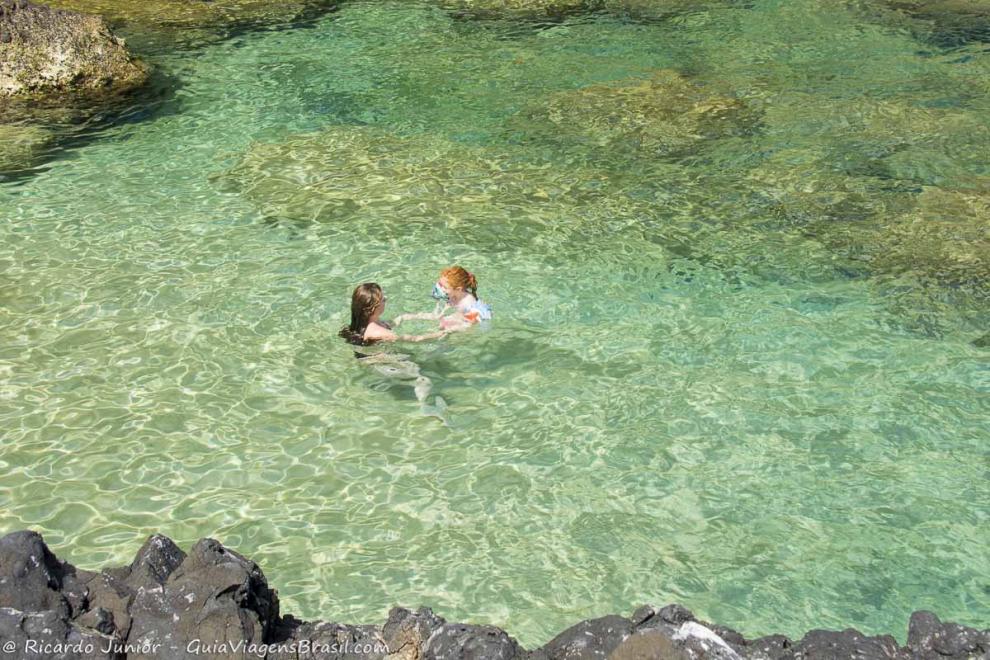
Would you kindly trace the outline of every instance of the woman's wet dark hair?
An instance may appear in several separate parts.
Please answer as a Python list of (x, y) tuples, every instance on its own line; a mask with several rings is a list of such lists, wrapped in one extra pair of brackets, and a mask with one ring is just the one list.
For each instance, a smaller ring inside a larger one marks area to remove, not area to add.
[(339, 335), (352, 344), (361, 345), (370, 345), (375, 340), (364, 340), (364, 333), (372, 316), (381, 302), (383, 295), (381, 287), (376, 283), (363, 283), (354, 289), (351, 302), (351, 320), (349, 325), (342, 328)]

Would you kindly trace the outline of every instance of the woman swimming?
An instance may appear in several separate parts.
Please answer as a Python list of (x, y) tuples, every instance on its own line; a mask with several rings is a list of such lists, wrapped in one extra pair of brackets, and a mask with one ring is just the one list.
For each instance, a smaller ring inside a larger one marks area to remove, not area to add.
[[(432, 296), (445, 303), (442, 307), (439, 302), (433, 313), (406, 314), (396, 317), (394, 322), (397, 327), (402, 321), (418, 319), (439, 320), (441, 328), (447, 331), (457, 331), (465, 329), (483, 320), (490, 320), (492, 316), (491, 307), (478, 298), (477, 289), (477, 281), (474, 275), (463, 268), (456, 265), (441, 271), (439, 280), (435, 283)], [(444, 316), (450, 310), (454, 310), (451, 316)]]
[[(365, 283), (356, 287), (352, 295), (350, 324), (341, 329), (339, 335), (354, 345), (367, 346), (380, 342), (406, 341), (417, 342), (444, 337), (450, 331), (445, 329), (422, 335), (400, 335), (393, 332), (390, 325), (380, 319), (387, 300), (377, 283)], [(440, 396), (435, 397), (435, 404), (431, 406), (426, 403), (433, 385), (429, 378), (421, 374), (419, 366), (406, 355), (391, 353), (367, 354), (355, 351), (355, 355), (362, 363), (370, 366), (383, 376), (412, 385), (423, 414), (438, 417), (446, 424), (446, 404)]]
[(400, 335), (394, 332), (390, 325), (380, 319), (381, 315), (384, 311), (387, 299), (379, 285), (375, 283), (364, 283), (355, 288), (352, 295), (350, 324), (342, 329), (339, 334), (350, 343), (365, 346), (381, 341), (402, 341), (417, 342), (440, 338), (448, 334), (449, 330), (445, 329), (436, 332), (420, 335)]

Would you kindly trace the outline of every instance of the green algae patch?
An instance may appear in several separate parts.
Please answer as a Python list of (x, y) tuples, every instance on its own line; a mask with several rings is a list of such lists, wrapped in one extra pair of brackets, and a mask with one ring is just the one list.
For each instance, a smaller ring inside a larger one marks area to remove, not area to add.
[(558, 214), (563, 206), (572, 209), (599, 197), (608, 180), (604, 175), (584, 169), (565, 170), (548, 163), (534, 162), (503, 153), (424, 136), (402, 137), (372, 128), (343, 126), (296, 137), (280, 143), (255, 143), (236, 166), (214, 179), (226, 190), (240, 191), (267, 215), (301, 221), (344, 221), (363, 218), (396, 223), (423, 222), (459, 225), (478, 223), (480, 218), (504, 217), (507, 210), (540, 217), (540, 207), (548, 207)]
[(649, 79), (634, 79), (584, 87), (552, 94), (547, 100), (521, 112), (512, 125), (540, 139), (564, 143), (578, 143), (597, 150), (651, 157), (686, 155), (707, 141), (746, 134), (754, 130), (759, 121), (759, 114), (743, 100), (713, 92), (691, 82), (675, 71), (659, 70)]

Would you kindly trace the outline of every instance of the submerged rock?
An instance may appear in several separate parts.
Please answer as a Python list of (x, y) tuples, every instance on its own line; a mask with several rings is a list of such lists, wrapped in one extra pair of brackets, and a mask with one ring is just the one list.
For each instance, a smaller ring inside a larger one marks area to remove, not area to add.
[[(781, 160), (793, 160), (792, 156), (799, 156), (804, 163), (814, 162), (823, 173), (903, 181), (924, 185), (942, 185), (962, 182), (982, 172), (986, 164), (981, 154), (990, 147), (990, 128), (978, 114), (960, 107), (936, 108), (901, 100), (878, 100), (862, 98), (834, 99), (815, 94), (789, 94), (768, 105), (764, 117), (766, 132), (776, 143), (785, 143), (790, 156)], [(776, 147), (763, 162), (773, 168), (775, 156), (782, 151)]]
[(21, 0), (0, 0), (0, 102), (5, 97), (60, 98), (66, 95), (97, 97), (128, 91), (144, 84), (148, 80), (149, 68), (129, 54), (122, 40), (113, 35), (104, 21), (99, 17), (59, 10)]
[(708, 9), (714, 6), (726, 4), (726, 0), (437, 0), (442, 7), (484, 17), (522, 17), (531, 18), (548, 17), (555, 18), (580, 12), (603, 11), (639, 20), (659, 19), (678, 14)]
[(985, 41), (990, 40), (990, 0), (880, 0), (883, 5), (908, 14), (913, 17), (933, 24), (935, 39), (942, 45), (953, 46), (972, 40)]
[(874, 271), (894, 275), (909, 275), (922, 281), (958, 289), (980, 298), (990, 298), (990, 216), (990, 187), (983, 191), (952, 190), (930, 187), (923, 190), (917, 197), (917, 206), (909, 212), (884, 218), (859, 226), (850, 227), (830, 237), (830, 243), (846, 251), (855, 253), (868, 263)]
[(820, 102), (810, 97), (769, 107), (765, 116), (767, 132), (788, 147), (765, 151), (760, 162), (746, 173), (748, 185), (763, 198), (765, 212), (775, 217), (779, 226), (793, 227), (837, 253), (863, 265), (868, 272), (884, 276), (910, 275), (913, 279), (985, 295), (990, 294), (990, 252), (987, 220), (990, 180), (979, 174), (984, 166), (982, 155), (990, 145), (990, 131), (980, 119), (965, 110), (925, 108), (898, 101), (853, 100)]
[(21, 530), (0, 539), (0, 643), (13, 643), (13, 649), (42, 648), (29, 657), (43, 659), (181, 657), (367, 660), (763, 660), (838, 660), (848, 658), (956, 659), (985, 657), (990, 651), (990, 632), (942, 622), (931, 612), (916, 612), (911, 619), (907, 646), (901, 648), (891, 636), (869, 637), (851, 629), (842, 632), (812, 631), (797, 643), (779, 635), (749, 641), (736, 631), (699, 620), (682, 605), (642, 606), (630, 617), (613, 615), (585, 621), (568, 628), (541, 648), (528, 652), (503, 630), (492, 626), (448, 622), (424, 606), (415, 611), (393, 607), (383, 625), (352, 625), (321, 621), (307, 622), (280, 613), (277, 595), (257, 565), (212, 539), (201, 539), (186, 556), (169, 538), (158, 535), (149, 538), (129, 567), (103, 569), (99, 574), (79, 570), (55, 557), (36, 533)]
[(463, 11), (474, 15), (491, 16), (557, 17), (570, 13), (597, 8), (600, 3), (595, 0), (438, 0), (439, 5), (444, 8)]
[(673, 70), (658, 70), (651, 78), (626, 80), (555, 93), (546, 101), (519, 114), (511, 125), (526, 136), (553, 142), (576, 143), (611, 153), (626, 152), (645, 157), (659, 157), (688, 153), (705, 141), (746, 134), (754, 130), (759, 121), (759, 114), (742, 100), (712, 92), (689, 81)]
[(603, 0), (602, 8), (610, 12), (626, 16), (638, 20), (654, 20), (691, 12), (703, 11), (729, 4), (728, 0)]
[(482, 224), (479, 218), (504, 215), (510, 209), (572, 208), (599, 196), (608, 179), (603, 174), (581, 169), (562, 170), (549, 163), (535, 163), (505, 154), (425, 136), (401, 137), (373, 128), (335, 126), (321, 132), (294, 137), (280, 143), (253, 145), (239, 164), (214, 179), (226, 190), (239, 191), (258, 205), (269, 216), (301, 221), (338, 221), (395, 218), (414, 223)]
[(266, 24), (283, 23), (331, 10), (337, 6), (337, 0), (286, 0), (282, 2), (271, 2), (267, 0), (48, 0), (52, 6), (90, 14), (98, 14), (114, 24), (141, 32), (155, 32)]
[(982, 191), (909, 186), (881, 178), (849, 176), (829, 170), (820, 162), (802, 162), (802, 156), (785, 152), (777, 154), (773, 168), (762, 167), (750, 174), (762, 184), (772, 210), (778, 213), (783, 224), (795, 226), (839, 255), (860, 263), (872, 274), (883, 276), (907, 275), (918, 281), (964, 290), (979, 297), (990, 297), (990, 225), (986, 220), (990, 213), (990, 194)]
[(841, 170), (827, 148), (782, 149), (767, 156), (761, 164), (748, 172), (747, 177), (751, 187), (763, 196), (767, 210), (777, 218), (779, 225), (802, 228), (815, 236), (831, 227), (836, 231), (843, 231), (833, 223), (861, 222), (882, 214), (902, 212), (910, 208), (912, 201), (908, 190), (898, 190), (896, 185), (882, 178), (850, 174)]

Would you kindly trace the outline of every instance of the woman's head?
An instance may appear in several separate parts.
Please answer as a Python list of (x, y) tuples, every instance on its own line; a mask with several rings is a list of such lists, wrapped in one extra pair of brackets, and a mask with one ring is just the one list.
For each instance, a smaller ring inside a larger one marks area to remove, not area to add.
[(376, 283), (364, 283), (354, 289), (351, 302), (351, 323), (345, 330), (356, 336), (362, 336), (370, 322), (383, 312), (386, 299), (380, 286)]
[(457, 299), (463, 296), (463, 292), (469, 292), (477, 299), (477, 282), (475, 276), (462, 267), (455, 265), (441, 271), (438, 282), (440, 286), (448, 295)]

